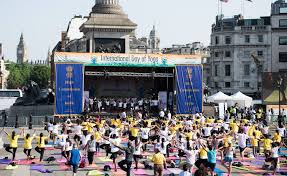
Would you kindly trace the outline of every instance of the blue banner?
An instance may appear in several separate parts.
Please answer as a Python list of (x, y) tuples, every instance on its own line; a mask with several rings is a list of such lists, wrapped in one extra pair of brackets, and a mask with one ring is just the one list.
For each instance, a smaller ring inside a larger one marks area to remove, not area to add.
[(176, 66), (176, 70), (177, 90), (177, 114), (192, 114), (201, 113), (203, 108), (203, 96), (202, 87), (203, 89), (202, 82), (202, 65), (178, 65), (180, 66)]
[(81, 114), (83, 111), (83, 65), (81, 64), (56, 64), (55, 68), (56, 78), (56, 109), (55, 114), (60, 115), (72, 115)]

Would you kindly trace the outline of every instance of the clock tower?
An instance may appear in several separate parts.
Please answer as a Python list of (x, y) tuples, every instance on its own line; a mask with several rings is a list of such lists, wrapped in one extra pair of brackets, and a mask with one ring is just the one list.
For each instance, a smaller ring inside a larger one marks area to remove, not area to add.
[(27, 50), (25, 42), (24, 41), (23, 34), (22, 32), (19, 43), (17, 47), (17, 64), (22, 64), (26, 62), (28, 62)]

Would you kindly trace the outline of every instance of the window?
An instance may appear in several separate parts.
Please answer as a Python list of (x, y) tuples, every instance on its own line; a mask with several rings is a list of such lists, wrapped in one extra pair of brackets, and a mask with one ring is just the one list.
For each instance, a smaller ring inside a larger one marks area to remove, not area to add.
[(215, 43), (216, 45), (219, 44), (219, 37), (217, 35), (215, 38)]
[(225, 65), (225, 76), (231, 76), (231, 66), (229, 65)]
[(244, 82), (244, 88), (250, 88), (250, 83), (248, 82)]
[(279, 27), (287, 27), (287, 19), (282, 19), (280, 20), (279, 21)]
[(263, 35), (258, 35), (258, 42), (261, 43), (264, 41)]
[(250, 65), (249, 64), (245, 64), (244, 67), (244, 75), (246, 76), (250, 76)]
[(250, 43), (250, 36), (249, 35), (245, 35), (245, 43)]
[(231, 44), (231, 37), (229, 36), (225, 36), (225, 44)]
[(229, 51), (225, 51), (225, 57), (231, 57), (231, 52)]
[(218, 82), (214, 82), (215, 86), (215, 88), (219, 88), (219, 86)]
[(279, 45), (287, 45), (287, 36), (282, 36), (280, 37), (279, 38)]
[(279, 53), (279, 62), (287, 62), (287, 52), (281, 52), (283, 53)]
[(229, 82), (225, 82), (225, 86), (226, 88), (230, 88), (231, 87), (231, 83)]
[(218, 58), (219, 56), (219, 52), (215, 52), (215, 57)]
[(263, 55), (263, 51), (259, 50), (261, 51), (257, 51), (257, 56), (262, 57)]
[(244, 51), (243, 55), (244, 55), (245, 58), (250, 58), (250, 51)]
[(287, 12), (287, 7), (281, 7), (280, 10), (280, 14), (286, 14)]
[(215, 76), (218, 76), (218, 65), (215, 65)]

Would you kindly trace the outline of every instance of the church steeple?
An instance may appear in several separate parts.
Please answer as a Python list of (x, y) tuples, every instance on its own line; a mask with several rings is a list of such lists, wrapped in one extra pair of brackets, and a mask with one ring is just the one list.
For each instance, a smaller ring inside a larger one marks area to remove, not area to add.
[(23, 33), (21, 33), (20, 39), (19, 43), (17, 47), (17, 64), (22, 64), (28, 61), (27, 52), (27, 50), (23, 35)]

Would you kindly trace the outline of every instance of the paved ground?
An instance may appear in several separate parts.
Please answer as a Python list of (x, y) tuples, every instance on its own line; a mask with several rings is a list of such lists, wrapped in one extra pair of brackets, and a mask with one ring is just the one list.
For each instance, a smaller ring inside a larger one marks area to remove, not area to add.
[[(25, 157), (22, 146), (23, 142), (19, 141), (19, 148), (17, 152), (16, 160), (18, 160), (19, 164), (19, 168), (12, 170), (7, 170), (4, 168), (8, 165), (5, 164), (5, 160), (0, 160), (0, 176), (40, 176), (44, 175), (64, 176), (68, 176), (72, 175), (70, 168), (64, 165), (65, 160), (62, 160), (60, 154), (60, 150), (57, 149), (53, 150), (45, 150), (45, 158), (53, 156), (58, 160), (52, 163), (44, 162), (40, 164), (31, 164), (25, 163)], [(243, 163), (245, 167), (237, 168), (233, 168), (233, 175), (242, 175), (247, 176), (262, 175), (268, 171), (261, 168), (264, 162), (264, 157), (259, 157), (255, 159), (249, 159)], [(102, 153), (95, 157), (95, 164), (91, 167), (84, 168), (79, 170), (78, 175), (80, 176), (84, 176), (88, 175), (89, 171), (99, 171), (103, 174), (90, 174), (95, 176), (104, 175), (103, 169), (104, 165), (111, 165), (111, 160), (104, 157)], [(142, 175), (140, 176), (148, 175), (152, 176), (153, 174), (152, 170), (147, 170), (143, 169), (142, 163), (139, 170), (133, 170), (133, 175)], [(218, 162), (216, 170), (218, 176), (226, 176), (226, 169)], [(177, 173), (181, 171), (178, 169), (169, 169), (165, 171), (165, 175), (169, 175), (172, 173)], [(125, 175), (125, 173), (118, 169), (117, 173), (113, 171), (109, 172), (109, 175), (114, 175), (118, 176)], [(287, 175), (287, 168), (285, 165), (281, 164), (279, 172), (286, 172), (286, 174), (282, 173), (277, 175)], [(0, 157), (1, 159), (6, 156), (11, 157), (10, 153), (9, 155), (3, 148), (0, 151)], [(53, 171), (53, 173), (42, 173), (38, 170), (45, 170), (47, 169)], [(1, 133), (0, 135), (3, 139), (4, 143), (8, 143), (4, 133)], [(33, 149), (32, 154), (38, 157), (38, 154)], [(38, 128), (37, 133), (39, 133), (43, 130), (39, 129)], [(287, 159), (285, 158), (281, 158), (281, 162)], [(15, 130), (10, 128), (6, 131), (10, 131)], [(118, 158), (119, 162), (123, 157), (123, 156)], [(20, 131), (17, 128), (16, 131)], [(285, 153), (285, 150), (281, 152)]]

